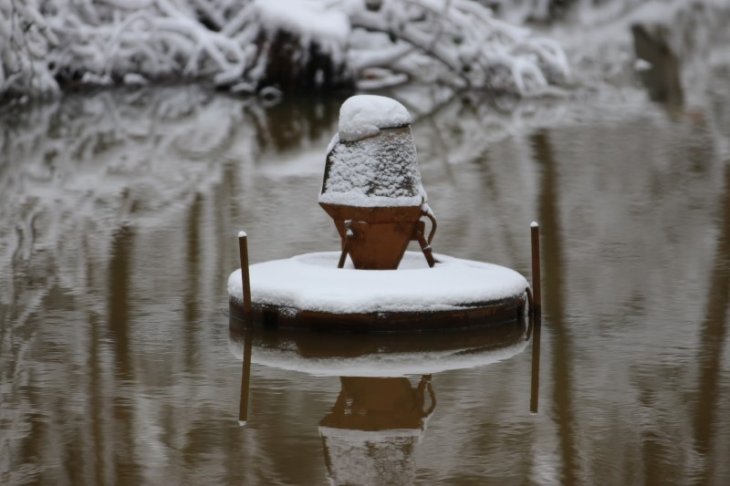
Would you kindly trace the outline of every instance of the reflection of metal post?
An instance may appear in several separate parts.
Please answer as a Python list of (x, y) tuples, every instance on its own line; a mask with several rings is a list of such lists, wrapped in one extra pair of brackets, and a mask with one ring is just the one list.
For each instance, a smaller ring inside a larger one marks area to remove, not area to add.
[(252, 349), (253, 331), (253, 326), (249, 324), (245, 329), (244, 344), (244, 348), (242, 370), (241, 389), (239, 415), (239, 425), (243, 426), (247, 423), (250, 379)]
[(538, 412), (540, 361), (541, 317), (538, 311), (537, 315), (532, 316), (533, 323), (532, 336), (533, 341), (532, 346), (531, 371), (531, 385), (530, 408), (530, 412), (534, 413)]
[(250, 319), (252, 310), (249, 271), (249, 262), (247, 244), (247, 236), (244, 231), (240, 231), (238, 235), (239, 243), (239, 249), (241, 265), (242, 287), (243, 311), (245, 318)]
[(539, 224), (536, 222), (531, 223), (532, 263), (532, 276), (533, 298), (533, 306), (532, 313), (539, 318), (541, 311), (541, 299), (540, 282), (541, 278), (540, 273), (540, 243)]

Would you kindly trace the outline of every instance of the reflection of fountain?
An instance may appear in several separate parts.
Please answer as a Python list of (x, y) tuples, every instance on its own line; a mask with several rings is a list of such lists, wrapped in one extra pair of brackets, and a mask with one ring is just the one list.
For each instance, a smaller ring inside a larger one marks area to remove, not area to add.
[[(340, 376), (341, 389), (331, 410), (319, 423), (327, 472), (333, 484), (410, 484), (416, 476), (415, 448), (422, 438), (428, 421), (436, 406), (436, 395), (431, 384), (431, 374), (442, 371), (484, 366), (513, 357), (525, 349), (531, 335), (533, 339), (532, 360), (531, 411), (537, 412), (537, 376), (539, 372), (539, 316), (528, 324), (525, 320), (491, 329), (474, 329), (458, 333), (421, 333), (413, 335), (381, 334), (362, 335), (355, 341), (347, 334), (315, 333), (298, 330), (279, 330), (248, 325), (235, 314), (236, 306), (231, 306), (229, 342), (231, 353), (243, 362), (239, 424), (244, 425), (248, 419), (248, 406), (252, 364), (323, 376)], [(406, 375), (421, 375), (415, 386)]]
[(415, 477), (414, 451), (423, 434), (427, 420), (435, 408), (436, 400), (428, 375), (423, 375), (415, 388), (406, 377), (375, 378), (365, 377), (341, 377), (341, 391), (330, 413), (320, 421), (319, 431), (323, 445), (328, 473), (332, 484), (411, 484)]
[(522, 352), (527, 345), (526, 339), (532, 331), (522, 319), (492, 328), (479, 327), (461, 330), (457, 333), (430, 332), (416, 333), (378, 333), (354, 336), (347, 333), (316, 333), (303, 330), (255, 327), (247, 325), (236, 306), (231, 304), (229, 345), (234, 356), (245, 358), (248, 345), (252, 343), (251, 353), (255, 355), (252, 362), (259, 365), (320, 376), (368, 376), (372, 377), (432, 374), (446, 371), (484, 366), (508, 359)]

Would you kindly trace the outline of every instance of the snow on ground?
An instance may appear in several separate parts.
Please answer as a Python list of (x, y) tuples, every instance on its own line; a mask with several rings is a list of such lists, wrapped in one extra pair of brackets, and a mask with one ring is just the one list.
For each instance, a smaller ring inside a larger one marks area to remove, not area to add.
[[(523, 276), (511, 269), (497, 265), (437, 255), (438, 265), (429, 269), (423, 255), (417, 252), (406, 252), (398, 270), (355, 270), (349, 261), (347, 268), (337, 269), (339, 252), (306, 253), (292, 258), (259, 263), (250, 267), (252, 302), (260, 305), (267, 304), (301, 310), (348, 314), (353, 313), (454, 310), (464, 305), (521, 296), (529, 285)], [(242, 301), (241, 274), (240, 269), (233, 272), (228, 278), (228, 291), (231, 299)]]
[(683, 87), (691, 99), (694, 93), (700, 93), (707, 83), (710, 61), (715, 52), (727, 52), (730, 16), (730, 0), (621, 0), (597, 5), (587, 2), (577, 5), (573, 15), (563, 21), (557, 21), (550, 29), (550, 36), (558, 41), (565, 50), (575, 74), (576, 84), (591, 91), (599, 92), (618, 86), (624, 87), (636, 84), (634, 73), (636, 56), (631, 27), (638, 24), (653, 32), (656, 39), (666, 42), (668, 48), (678, 56), (682, 69)]

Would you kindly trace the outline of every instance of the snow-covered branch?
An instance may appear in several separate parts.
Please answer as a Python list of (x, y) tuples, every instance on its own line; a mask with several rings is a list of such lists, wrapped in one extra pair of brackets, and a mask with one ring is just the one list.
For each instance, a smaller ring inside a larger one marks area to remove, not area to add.
[(437, 82), (459, 88), (489, 89), (527, 95), (537, 93), (550, 84), (560, 84), (570, 76), (563, 51), (554, 43), (494, 18), (490, 10), (473, 0), (96, 0), (0, 0), (0, 95), (40, 95), (56, 93), (62, 85), (85, 84), (140, 83), (165, 79), (202, 81), (235, 91), (254, 91), (270, 85), (284, 91), (302, 89), (325, 89), (360, 82), (378, 86), (407, 81)]
[[(396, 46), (409, 46), (430, 62), (424, 63), (425, 71), (440, 74), (440, 78), (451, 81), (454, 86), (508, 92), (527, 95), (539, 92), (551, 84), (561, 84), (569, 78), (568, 63), (562, 50), (554, 42), (533, 36), (527, 29), (516, 27), (493, 17), (492, 12), (478, 3), (466, 0), (405, 0), (397, 2), (385, 0), (376, 11), (367, 9), (354, 2), (349, 14), (353, 28), (386, 33)], [(381, 68), (391, 67), (397, 72), (401, 62), (409, 62), (408, 57), (402, 57), (393, 62), (388, 58)], [(361, 57), (358, 63), (373, 66), (374, 62), (363, 62)], [(374, 52), (376, 59), (381, 54)]]

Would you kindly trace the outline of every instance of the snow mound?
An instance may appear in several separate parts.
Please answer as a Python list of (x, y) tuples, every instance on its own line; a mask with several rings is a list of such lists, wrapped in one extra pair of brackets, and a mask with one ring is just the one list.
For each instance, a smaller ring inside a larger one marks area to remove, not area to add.
[(394, 99), (382, 96), (372, 95), (356, 95), (347, 99), (340, 108), (339, 121), (339, 140), (345, 142), (352, 142), (376, 135), (384, 128), (396, 128), (411, 124), (411, 115), (403, 105)]
[[(255, 305), (272, 305), (300, 310), (347, 314), (358, 313), (456, 310), (465, 305), (482, 303), (523, 295), (529, 284), (522, 275), (508, 268), (492, 264), (437, 255), (438, 262), (434, 268), (429, 268), (422, 254), (417, 252), (406, 252), (398, 270), (355, 270), (350, 261), (345, 269), (337, 269), (339, 252), (306, 253), (292, 258), (259, 263), (250, 267), (252, 300)], [(231, 274), (228, 281), (228, 291), (231, 298), (240, 302), (242, 297), (240, 268)]]

